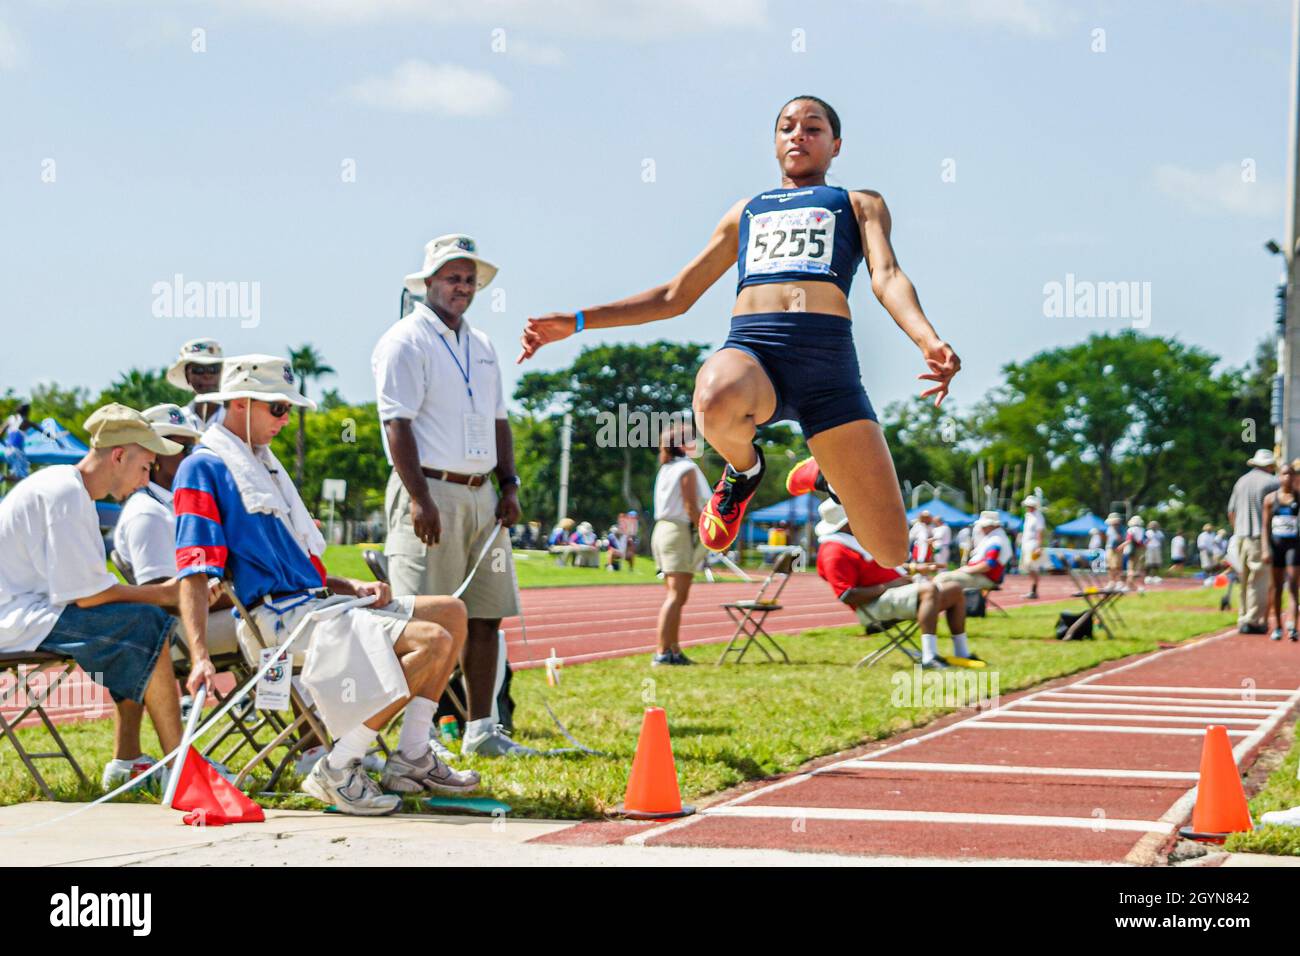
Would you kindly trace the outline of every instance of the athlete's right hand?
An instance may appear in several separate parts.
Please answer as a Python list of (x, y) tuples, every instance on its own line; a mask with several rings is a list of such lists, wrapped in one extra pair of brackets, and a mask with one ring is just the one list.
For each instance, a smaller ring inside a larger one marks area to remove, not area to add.
[(564, 339), (573, 334), (576, 326), (576, 315), (572, 313), (552, 313), (539, 317), (532, 317), (527, 320), (526, 326), (521, 338), (522, 351), (515, 363), (520, 364), (526, 359), (531, 358), (541, 346)]
[(413, 499), (411, 503), (411, 514), (415, 534), (427, 547), (439, 543), (441, 534), (440, 515), (436, 505), (431, 501), (423, 502)]

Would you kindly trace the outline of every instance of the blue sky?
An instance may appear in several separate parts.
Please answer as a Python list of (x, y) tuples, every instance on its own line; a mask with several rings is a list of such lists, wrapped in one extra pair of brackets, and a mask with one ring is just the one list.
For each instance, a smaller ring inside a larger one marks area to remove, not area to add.
[[(771, 129), (779, 106), (794, 93), (813, 92), (834, 104), (844, 120), (844, 143), (830, 182), (882, 191), (893, 212), (895, 247), (932, 321), (965, 360), (953, 396), (962, 407), (999, 382), (1002, 362), (1130, 323), (1118, 318), (1045, 318), (1044, 284), (1076, 280), (1150, 283), (1150, 328), (1242, 363), (1270, 330), (1280, 261), (1261, 249), (1284, 228), (1290, 6), (1283, 0), (1100, 2), (953, 0), (789, 3), (759, 0), (538, 0), (151, 2), (9, 2), (0, 2), (0, 136), (1, 384), (22, 392), (47, 379), (99, 389), (126, 367), (166, 365), (183, 339), (212, 334), (233, 354), (313, 343), (339, 374), (323, 382), (356, 401), (372, 397), (368, 357), (379, 334), (395, 319), (402, 275), (419, 266), (423, 242), (443, 232), (468, 231), (500, 266), (498, 312), (485, 291), (468, 313), (506, 356), (507, 394), (522, 370), (511, 364), (526, 316), (601, 303), (665, 281), (697, 252), (731, 202), (778, 184)], [(877, 408), (914, 393), (921, 359), (872, 297), (864, 268), (850, 296), (865, 385)], [(545, 350), (523, 369), (565, 366), (589, 340), (692, 339), (716, 346), (725, 338), (735, 284), (730, 272), (683, 318), (630, 330), (581, 336)], [(260, 321), (155, 316), (154, 286), (179, 274), (188, 281), (258, 283)]]

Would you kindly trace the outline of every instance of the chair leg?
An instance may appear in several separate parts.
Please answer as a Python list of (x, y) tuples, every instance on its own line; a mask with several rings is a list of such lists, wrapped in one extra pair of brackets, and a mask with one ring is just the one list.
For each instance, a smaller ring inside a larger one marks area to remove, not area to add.
[[(35, 765), (36, 759), (62, 759), (68, 762), (83, 785), (90, 786), (87, 778), (44, 708), (44, 704), (57, 686), (76, 669), (75, 663), (68, 663), (61, 673), (57, 674), (43, 694), (32, 692), (29, 682), (30, 675), (43, 669), (38, 666), (24, 673), (15, 670), (17, 681), (13, 690), (0, 695), (0, 708), (20, 694), (27, 698), (28, 704), (12, 722), (0, 714), (0, 731), (10, 741), (23, 764), (46, 798), (51, 801), (56, 799), (50, 787)], [(30, 714), (37, 715), (57, 747), (59, 752), (30, 752), (23, 746), (17, 734), (18, 725)]]

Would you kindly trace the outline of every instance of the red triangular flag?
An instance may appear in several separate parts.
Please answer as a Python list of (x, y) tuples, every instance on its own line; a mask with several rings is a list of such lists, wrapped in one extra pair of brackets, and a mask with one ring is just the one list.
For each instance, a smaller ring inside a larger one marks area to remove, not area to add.
[(263, 822), (265, 818), (262, 808), (228, 782), (204, 757), (191, 747), (185, 758), (173, 802), (173, 809), (195, 811), (185, 815), (184, 822), (188, 825), (206, 825), (211, 826), (245, 822)]

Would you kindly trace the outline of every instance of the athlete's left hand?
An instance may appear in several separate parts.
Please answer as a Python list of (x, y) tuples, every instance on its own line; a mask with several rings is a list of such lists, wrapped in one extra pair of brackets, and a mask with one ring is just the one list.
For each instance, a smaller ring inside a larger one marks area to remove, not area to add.
[(519, 521), (521, 511), (515, 488), (512, 486), (503, 493), (496, 506), (496, 516), (508, 529)]
[(530, 317), (521, 338), (522, 350), (515, 364), (519, 364), (532, 357), (543, 345), (561, 340), (574, 334), (576, 326), (576, 313), (551, 313), (540, 317)]
[(935, 396), (935, 406), (939, 407), (947, 395), (950, 381), (961, 368), (961, 360), (947, 342), (941, 342), (924, 351), (924, 357), (930, 372), (917, 375), (919, 380), (928, 380), (939, 383), (921, 392), (921, 397)]

